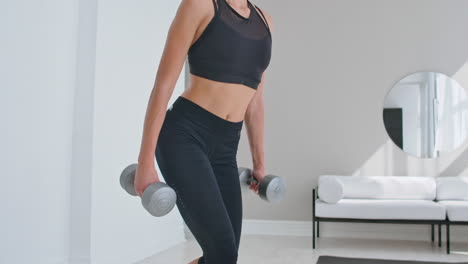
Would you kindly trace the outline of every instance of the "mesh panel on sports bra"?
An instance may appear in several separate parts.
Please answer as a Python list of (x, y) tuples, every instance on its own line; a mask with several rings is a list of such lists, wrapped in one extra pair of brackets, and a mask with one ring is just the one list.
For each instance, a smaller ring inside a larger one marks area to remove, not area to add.
[(250, 1), (247, 1), (248, 5), (250, 9), (250, 13), (248, 17), (246, 17), (237, 12), (226, 0), (216, 0), (218, 6), (217, 10), (219, 18), (226, 24), (231, 28), (240, 33), (244, 37), (251, 39), (262, 39), (266, 37), (269, 33), (268, 28), (256, 9)]
[(212, 0), (216, 11), (214, 16), (201, 35), (188, 50), (188, 60), (190, 68), (190, 73), (205, 78), (221, 82), (243, 84), (256, 90), (261, 80), (262, 74), (269, 64), (271, 56), (272, 46), (271, 34), (267, 23), (261, 10), (248, 1), (250, 12), (247, 18), (237, 12), (226, 0)]

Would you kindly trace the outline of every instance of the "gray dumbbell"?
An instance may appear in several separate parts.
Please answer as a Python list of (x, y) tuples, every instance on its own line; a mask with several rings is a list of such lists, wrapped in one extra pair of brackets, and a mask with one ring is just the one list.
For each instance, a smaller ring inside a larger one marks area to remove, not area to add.
[[(262, 180), (259, 185), (258, 189), (259, 195), (262, 199), (271, 202), (277, 202), (283, 199), (285, 192), (286, 188), (284, 180), (280, 177), (272, 175), (266, 175)], [(253, 182), (258, 183), (258, 181), (253, 177), (252, 170), (248, 168), (240, 167), (238, 169), (241, 185), (242, 187), (247, 188)]]
[[(147, 187), (144, 191), (142, 195), (141, 200), (143, 206), (151, 215), (159, 217), (168, 214), (172, 210), (176, 203), (176, 194), (174, 190), (165, 183), (161, 182), (155, 182)], [(124, 190), (128, 193), (133, 196), (137, 196), (137, 193), (135, 192), (134, 185), (135, 174), (138, 164), (131, 164), (124, 169), (121, 174), (120, 179), (120, 184)]]

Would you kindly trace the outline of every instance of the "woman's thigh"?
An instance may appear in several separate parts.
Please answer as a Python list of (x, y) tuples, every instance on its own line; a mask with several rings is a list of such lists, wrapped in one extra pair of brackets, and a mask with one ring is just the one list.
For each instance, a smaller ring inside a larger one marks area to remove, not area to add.
[(173, 188), (177, 195), (177, 206), (185, 222), (202, 248), (204, 252), (219, 252), (216, 254), (234, 254), (233, 252), (237, 247), (235, 234), (231, 223), (230, 216), (226, 208), (220, 188), (217, 181), (215, 173), (210, 162), (203, 143), (193, 136), (189, 128), (182, 130), (170, 125), (163, 126), (160, 133), (156, 150), (156, 157), (159, 168), (166, 183)]
[(243, 212), (242, 199), (239, 176), (237, 167), (229, 164), (213, 164), (213, 170), (217, 180), (218, 185), (222, 198), (230, 219), (234, 233), (236, 241), (236, 246), (238, 250), (239, 248), (241, 235)]

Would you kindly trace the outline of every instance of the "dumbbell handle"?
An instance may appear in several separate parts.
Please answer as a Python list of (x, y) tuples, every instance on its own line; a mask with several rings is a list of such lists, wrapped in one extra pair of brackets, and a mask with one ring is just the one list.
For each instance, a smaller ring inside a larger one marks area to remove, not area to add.
[[(248, 172), (247, 175), (247, 179), (244, 180), (244, 182), (245, 184), (250, 186), (252, 183), (259, 184), (260, 184), (258, 180), (253, 176), (253, 170), (246, 168), (240, 167), (242, 168), (239, 168), (244, 170), (244, 172)], [(265, 177), (268, 176), (267, 174)]]
[(252, 172), (249, 176), (249, 178), (247, 180), (247, 184), (250, 185), (252, 184), (250, 183), (254, 183), (258, 184), (258, 180), (254, 177), (253, 176)]

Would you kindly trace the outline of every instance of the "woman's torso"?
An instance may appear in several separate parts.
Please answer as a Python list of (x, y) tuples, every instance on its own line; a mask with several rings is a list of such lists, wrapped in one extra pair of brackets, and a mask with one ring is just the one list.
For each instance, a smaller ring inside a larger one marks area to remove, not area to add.
[(244, 85), (240, 84), (223, 83), (210, 80), (190, 74), (190, 83), (188, 88), (180, 95), (196, 103), (212, 113), (229, 121), (236, 122), (243, 120), (245, 112), (249, 103), (256, 91)]
[[(256, 84), (258, 84), (260, 71), (265, 69), (269, 64), (271, 49), (271, 35), (267, 24), (259, 24), (267, 22), (265, 18), (261, 21), (260, 15), (254, 6), (249, 1), (250, 13), (243, 11), (237, 11), (228, 5), (227, 0), (216, 0), (216, 6), (214, 11), (214, 15), (219, 17), (209, 17), (200, 24), (195, 42), (190, 46), (199, 50), (191, 50), (191, 56), (193, 69), (200, 72), (195, 66), (200, 67), (196, 64), (200, 59), (200, 55), (203, 47), (193, 47), (194, 44), (209, 46), (216, 45), (220, 43), (219, 39), (221, 34), (234, 34), (229, 36), (230, 40), (230, 45), (221, 45), (221, 47), (216, 47), (219, 53), (221, 48), (227, 48), (221, 52), (226, 52), (226, 60), (229, 60), (228, 56), (230, 51), (238, 54), (241, 52), (246, 55), (242, 62), (236, 61), (236, 63), (250, 63), (249, 58), (252, 58), (252, 65), (257, 58), (258, 69), (255, 75), (249, 74), (255, 77), (257, 82), (253, 85), (251, 80), (248, 85), (242, 84), (245, 80), (241, 80), (236, 83), (226, 82), (215, 80), (218, 76), (213, 76), (207, 77), (202, 74), (196, 74), (190, 73), (189, 85), (185, 91), (180, 95), (194, 102), (212, 113), (229, 121), (236, 122), (243, 120), (245, 112), (249, 103), (256, 92)], [(251, 34), (248, 32), (263, 32), (255, 34), (265, 34), (255, 39), (251, 40), (228, 30), (223, 30), (225, 25), (233, 27), (241, 34)], [(207, 61), (218, 59), (209, 57), (224, 55), (215, 53), (209, 55), (207, 51), (201, 55), (207, 57)], [(236, 69), (232, 73), (237, 75), (238, 71), (243, 69)], [(215, 23), (225, 23), (221, 26), (213, 25)], [(221, 72), (220, 75), (230, 74)], [(222, 15), (223, 21), (219, 21)], [(214, 61), (215, 65), (219, 61)], [(256, 53), (260, 56), (255, 57)], [(217, 40), (217, 43), (211, 43)], [(247, 54), (253, 51), (255, 53)]]

